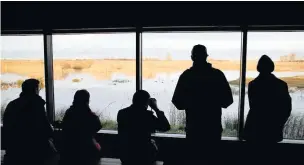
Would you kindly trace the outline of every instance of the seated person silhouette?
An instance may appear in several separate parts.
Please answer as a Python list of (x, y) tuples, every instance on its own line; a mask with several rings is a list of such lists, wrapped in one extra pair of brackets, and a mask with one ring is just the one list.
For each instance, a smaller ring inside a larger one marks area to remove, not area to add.
[(185, 110), (186, 114), (186, 137), (188, 150), (187, 151), (189, 157), (188, 159), (192, 161), (206, 159), (212, 159), (212, 155), (216, 156), (215, 152), (220, 150), (216, 148), (221, 139), (222, 127), (221, 120), (222, 112), (222, 108), (226, 108), (233, 103), (233, 98), (230, 86), (223, 72), (218, 69), (213, 68), (211, 64), (206, 61), (208, 56), (206, 47), (202, 45), (195, 45), (192, 50), (191, 55), (193, 62), (193, 66), (183, 72), (180, 76), (173, 95), (172, 102), (178, 110)]
[(94, 137), (97, 132), (102, 128), (101, 123), (97, 115), (92, 112), (89, 105), (90, 95), (88, 91), (84, 90), (79, 90), (75, 93), (73, 102), (70, 108), (66, 112), (63, 119), (62, 123), (63, 141), (60, 164), (64, 165), (67, 164), (79, 165), (82, 164), (89, 165), (98, 164), (100, 157), (100, 145), (96, 141)]
[(291, 102), (291, 98), (289, 94), (287, 83), (281, 80), (274, 75), (272, 73), (275, 67), (274, 63), (267, 55), (263, 55), (258, 61), (257, 70), (260, 74), (254, 80), (250, 82), (248, 88), (248, 92), (249, 104), (250, 108), (245, 125), (244, 134), (244, 139), (251, 142), (266, 143), (274, 143), (279, 142), (283, 140), (283, 131), (284, 125), (290, 115), (292, 108)]
[(10, 102), (7, 106), (3, 116), (3, 131), (6, 154), (4, 157), (4, 164), (11, 165), (9, 164), (15, 165), (24, 164), (39, 165), (44, 164), (48, 160), (55, 154), (56, 150), (52, 144), (51, 139), (53, 135), (53, 129), (48, 120), (44, 106), (45, 102), (39, 95), (39, 86), (40, 82), (35, 79), (26, 79), (22, 84), (22, 92), (18, 98)]
[[(117, 116), (118, 126), (118, 131), (120, 143), (120, 158), (123, 164), (139, 164), (137, 165), (153, 164), (156, 160), (157, 147), (155, 143), (151, 138), (151, 133), (154, 133), (156, 131), (167, 131), (170, 129), (170, 125), (167, 119), (164, 114), (164, 112), (159, 110), (156, 99), (150, 98), (150, 94), (146, 91), (140, 90), (134, 94), (133, 99), (133, 104), (126, 108), (119, 111)], [(147, 111), (149, 105), (155, 112), (157, 116), (154, 116), (152, 111)]]

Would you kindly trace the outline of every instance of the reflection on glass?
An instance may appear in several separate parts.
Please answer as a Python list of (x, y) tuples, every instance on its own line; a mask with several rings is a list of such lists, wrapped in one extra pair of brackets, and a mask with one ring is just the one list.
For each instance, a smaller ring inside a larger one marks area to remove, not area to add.
[(31, 78), (35, 78), (41, 81), (40, 88), (41, 86), (40, 96), (45, 100), (44, 75), (44, 59), (43, 42), (43, 38), (40, 34), (39, 36), (1, 36), (1, 121), (6, 107), (9, 102), (19, 97), (21, 90), (21, 86), (24, 80)]
[[(192, 47), (197, 44), (201, 44), (206, 46), (209, 55), (208, 60), (212, 65), (214, 67), (223, 71), (227, 79), (230, 83), (231, 88), (233, 92), (234, 102), (231, 106), (226, 109), (223, 109), (222, 118), (223, 130), (223, 136), (237, 136), (237, 127), (238, 121), (237, 117), (238, 109), (239, 86), (235, 83), (238, 79), (240, 74), (240, 63), (241, 41), (241, 32), (218, 32), (190, 33), (186, 33), (143, 33), (143, 89), (147, 90), (154, 97), (158, 100), (160, 109), (164, 111), (170, 122), (172, 128), (168, 133), (184, 133), (185, 123), (185, 115), (184, 111), (178, 111), (171, 102), (174, 90), (179, 77), (182, 72), (192, 66), (191, 53)], [(201, 126), (205, 128), (209, 126)]]
[[(289, 92), (292, 99), (292, 113), (289, 119), (285, 125), (284, 132), (284, 138), (291, 139), (304, 139), (304, 70), (304, 32), (248, 32), (248, 47), (246, 79), (246, 85), (259, 74), (256, 69), (257, 63), (259, 58), (264, 54), (268, 55), (275, 63), (275, 71), (272, 73), (287, 83), (289, 88)], [(249, 106), (247, 92), (247, 88), (246, 86), (245, 107), (245, 120), (249, 110)], [(268, 120), (271, 122), (271, 119)]]
[(65, 111), (72, 103), (73, 97), (76, 91), (80, 89), (87, 89), (90, 93), (90, 107), (100, 118), (103, 125), (103, 129), (117, 129), (116, 119), (117, 111), (128, 106), (132, 103), (132, 97), (135, 90), (135, 75), (136, 71), (135, 60), (135, 33), (111, 33), (107, 34), (89, 34), (67, 35), (53, 35), (54, 62), (53, 60), (54, 78), (55, 112), (56, 120), (62, 120)]

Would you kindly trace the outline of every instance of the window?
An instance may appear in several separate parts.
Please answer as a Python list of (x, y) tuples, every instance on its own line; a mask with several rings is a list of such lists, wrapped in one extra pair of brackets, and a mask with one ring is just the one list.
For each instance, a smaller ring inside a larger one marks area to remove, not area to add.
[(132, 97), (136, 87), (135, 77), (136, 73), (135, 57), (136, 52), (135, 47), (135, 33), (104, 33), (102, 34), (84, 34), (62, 35), (53, 35), (53, 58), (54, 80), (55, 114), (55, 120), (62, 120), (65, 111), (71, 106), (75, 92), (80, 89), (87, 89), (90, 94), (90, 108), (100, 117), (104, 129), (117, 129), (116, 119), (117, 111), (128, 106), (132, 103)]
[(19, 95), (21, 92), (21, 86), (23, 81), (29, 78), (35, 78), (40, 80), (40, 89), (41, 87), (40, 95), (44, 100), (45, 98), (44, 62), (43, 37), (41, 34), (36, 36), (1, 36), (1, 91), (1, 116), (2, 118), (7, 104), (11, 101), (19, 97)]
[[(256, 69), (257, 63), (260, 57), (265, 54), (269, 56), (273, 60), (275, 64), (275, 71), (272, 73), (287, 83), (289, 88), (289, 93), (292, 99), (292, 110), (291, 115), (285, 125), (284, 132), (284, 138), (291, 139), (300, 139), (304, 140), (304, 71), (304, 32), (248, 32), (248, 47), (247, 60), (246, 83), (247, 84), (259, 74)], [(248, 96), (246, 93), (245, 99), (245, 120), (249, 110)], [(246, 88), (246, 92), (247, 94), (247, 86)], [(268, 120), (271, 122), (271, 119)]]
[[(132, 97), (136, 89), (136, 33), (118, 33), (72, 34), (53, 34), (53, 57), (55, 120), (61, 120), (66, 110), (71, 106), (75, 92), (80, 89), (86, 89), (91, 93), (90, 107), (100, 118), (105, 129), (117, 130), (116, 115), (119, 110), (128, 106), (132, 103)], [(222, 109), (223, 136), (237, 136), (239, 101), (239, 88), (241, 45), (241, 32), (142, 32), (142, 88), (147, 91), (158, 100), (159, 108), (164, 111), (171, 124), (171, 129), (168, 133), (184, 134), (186, 112), (177, 110), (171, 101), (176, 84), (181, 73), (192, 66), (191, 50), (194, 45), (201, 44), (206, 46), (209, 56), (207, 60), (215, 67), (223, 71), (229, 83), (233, 93), (234, 103), (226, 109)], [(264, 54), (268, 55), (275, 63), (276, 67), (274, 74), (285, 81), (289, 87), (289, 92), (292, 99), (292, 113), (287, 122), (284, 129), (284, 139), (304, 139), (304, 48), (304, 32), (248, 32), (247, 51), (246, 84), (244, 116), (246, 120), (249, 109), (247, 89), (248, 83), (258, 75), (256, 68), (258, 59)], [(21, 91), (21, 85), (24, 80), (30, 78), (35, 78), (41, 80), (41, 86), (40, 96), (45, 99), (45, 88), (43, 35), (33, 35), (11, 36), (1, 36), (1, 115), (5, 111), (5, 107), (9, 102), (18, 97)]]
[(240, 32), (171, 32), (169, 33), (143, 33), (142, 37), (143, 45), (143, 60), (142, 64), (143, 70), (143, 89), (148, 91), (151, 95), (157, 99), (160, 109), (164, 111), (170, 122), (172, 129), (168, 133), (184, 133), (185, 123), (185, 112), (177, 110), (171, 101), (176, 84), (181, 73), (186, 69), (192, 66), (191, 53), (192, 47), (197, 44), (201, 44), (206, 46), (209, 55), (208, 60), (214, 67), (223, 71), (227, 79), (230, 83), (231, 88), (233, 92), (234, 102), (232, 105), (222, 111), (223, 136), (237, 136), (238, 116), (239, 87), (238, 82), (240, 71), (241, 36)]

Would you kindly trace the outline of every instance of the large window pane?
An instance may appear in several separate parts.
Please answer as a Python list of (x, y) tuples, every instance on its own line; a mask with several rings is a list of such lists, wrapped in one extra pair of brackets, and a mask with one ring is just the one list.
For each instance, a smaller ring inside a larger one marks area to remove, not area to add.
[(201, 44), (206, 46), (209, 54), (208, 60), (214, 67), (222, 70), (230, 83), (233, 92), (234, 102), (231, 106), (226, 109), (223, 109), (222, 122), (224, 130), (223, 132), (223, 136), (237, 136), (237, 112), (238, 114), (239, 88), (238, 83), (234, 83), (238, 80), (240, 73), (240, 63), (241, 41), (241, 32), (186, 32), (184, 33), (143, 33), (143, 88), (151, 93), (151, 95), (157, 99), (161, 110), (165, 111), (166, 116), (168, 117), (172, 126), (172, 130), (168, 131), (171, 133), (184, 133), (185, 123), (185, 115), (184, 111), (178, 111), (171, 102), (172, 97), (176, 84), (181, 73), (186, 69), (192, 66), (191, 53), (192, 47), (197, 44)]
[(21, 90), (21, 85), (23, 81), (29, 78), (34, 78), (39, 79), (41, 83), (40, 86), (41, 87), (40, 96), (45, 100), (44, 75), (44, 62), (43, 39), (43, 35), (39, 35), (35, 36), (1, 36), (1, 116), (2, 118), (7, 104), (11, 101), (19, 97)]
[(135, 91), (136, 86), (135, 77), (136, 70), (135, 63), (135, 33), (108, 33), (104, 34), (88, 34), (66, 35), (53, 35), (54, 77), (55, 112), (56, 116), (56, 120), (61, 120), (65, 111), (71, 106), (75, 92), (80, 89), (86, 89), (91, 93), (90, 104), (91, 109), (99, 115), (103, 123), (104, 129), (117, 129), (116, 118), (118, 110), (130, 105), (132, 101), (132, 96)]
[[(304, 139), (304, 46), (304, 32), (248, 32), (248, 52), (247, 61), (246, 84), (248, 84), (252, 79), (256, 78), (259, 74), (256, 69), (258, 60), (261, 56), (265, 54), (269, 56), (274, 61), (275, 65), (275, 71), (272, 73), (287, 83), (289, 88), (289, 93), (292, 99), (292, 113), (289, 119), (285, 125), (284, 132), (284, 138), (291, 139)], [(245, 100), (245, 120), (249, 110), (248, 96), (246, 94)], [(273, 121), (270, 117), (269, 122)], [(275, 118), (277, 114), (273, 114)], [(247, 94), (247, 86), (246, 88), (246, 92)]]

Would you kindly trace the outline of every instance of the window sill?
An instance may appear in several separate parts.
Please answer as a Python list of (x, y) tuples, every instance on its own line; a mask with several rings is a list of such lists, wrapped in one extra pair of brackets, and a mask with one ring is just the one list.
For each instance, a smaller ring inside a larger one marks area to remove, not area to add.
[[(186, 135), (184, 134), (177, 134), (161, 133), (156, 133), (152, 134), (153, 137), (168, 138), (181, 138), (181, 139), (186, 137)], [(289, 139), (285, 139), (281, 142), (278, 143), (289, 144), (304, 144), (304, 140), (295, 140)], [(119, 133), (115, 130), (101, 130), (99, 131), (98, 132), (98, 133), (103, 134), (112, 134), (114, 135)], [(222, 137), (222, 140), (227, 141), (238, 141), (242, 142), (236, 137)]]

